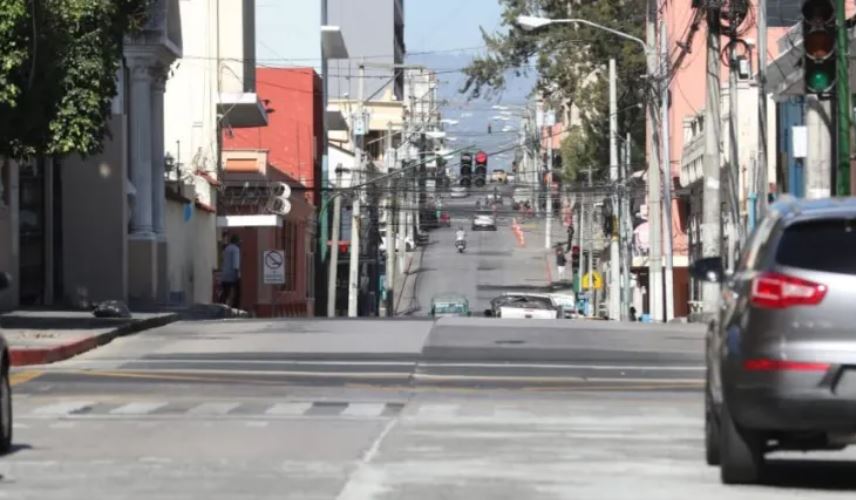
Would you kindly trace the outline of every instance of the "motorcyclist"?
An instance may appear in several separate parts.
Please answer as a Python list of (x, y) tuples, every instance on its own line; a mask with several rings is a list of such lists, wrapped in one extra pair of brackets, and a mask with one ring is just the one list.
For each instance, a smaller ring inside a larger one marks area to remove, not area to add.
[(465, 247), (466, 243), (465, 239), (466, 237), (466, 233), (462, 226), (459, 226), (458, 230), (456, 232), (456, 240), (455, 242), (456, 246), (459, 245), (464, 245)]

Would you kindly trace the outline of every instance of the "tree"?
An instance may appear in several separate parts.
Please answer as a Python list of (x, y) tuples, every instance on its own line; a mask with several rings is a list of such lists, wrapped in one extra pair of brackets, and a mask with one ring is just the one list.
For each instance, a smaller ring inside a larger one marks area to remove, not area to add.
[(100, 151), (104, 136), (108, 133), (107, 124), (112, 99), (116, 94), (116, 76), (122, 57), (123, 36), (142, 28), (151, 0), (0, 0), (0, 44), (4, 49), (0, 54), (0, 156), (22, 158), (39, 155), (91, 154)]
[[(607, 172), (609, 159), (608, 108), (606, 69), (608, 58), (616, 58), (618, 74), (618, 124), (620, 133), (631, 132), (634, 144), (644, 145), (644, 103), (651, 94), (649, 82), (642, 77), (645, 73), (645, 54), (639, 45), (604, 31), (582, 25), (556, 24), (534, 31), (526, 31), (515, 25), (516, 16), (536, 14), (548, 18), (583, 18), (640, 37), (644, 37), (645, 5), (641, 0), (578, 0), (572, 3), (565, 0), (499, 0), (503, 7), (502, 24), (509, 29), (504, 33), (482, 33), (489, 52), (475, 59), (466, 70), (467, 82), (461, 91), (474, 97), (504, 88), (506, 74), (510, 71), (520, 74), (533, 69), (538, 73), (537, 91), (548, 99), (553, 106), (574, 105), (579, 110), (580, 122), (577, 129), (571, 130), (562, 145), (563, 170), (567, 180), (574, 180), (578, 172), (593, 166), (595, 175)], [(641, 147), (634, 147), (634, 151), (642, 151)]]

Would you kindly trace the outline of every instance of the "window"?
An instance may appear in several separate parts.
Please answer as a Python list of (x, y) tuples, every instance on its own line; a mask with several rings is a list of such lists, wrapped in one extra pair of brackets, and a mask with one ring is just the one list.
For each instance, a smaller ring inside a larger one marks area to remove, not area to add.
[(811, 270), (856, 275), (856, 218), (833, 218), (795, 223), (785, 230), (777, 250), (776, 261), (782, 265)]

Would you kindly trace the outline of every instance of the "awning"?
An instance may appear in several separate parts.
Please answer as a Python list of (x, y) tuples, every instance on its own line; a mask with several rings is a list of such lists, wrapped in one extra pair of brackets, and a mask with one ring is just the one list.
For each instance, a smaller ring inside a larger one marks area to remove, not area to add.
[(224, 126), (235, 128), (259, 127), (268, 125), (268, 119), (266, 109), (256, 93), (242, 92), (244, 93), (220, 93), (217, 111), (223, 118)]

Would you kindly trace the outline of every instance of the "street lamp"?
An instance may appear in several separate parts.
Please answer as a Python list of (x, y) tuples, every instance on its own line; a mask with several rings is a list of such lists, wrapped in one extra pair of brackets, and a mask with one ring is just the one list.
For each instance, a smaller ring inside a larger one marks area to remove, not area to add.
[[(654, 77), (657, 60), (656, 47), (635, 36), (623, 32), (588, 20), (576, 18), (556, 19), (522, 15), (516, 18), (516, 24), (521, 28), (528, 31), (534, 30), (553, 24), (580, 24), (604, 31), (638, 44), (643, 50), (646, 57), (648, 78)], [(653, 162), (649, 162), (648, 170), (649, 180), (648, 184), (649, 200), (658, 198), (660, 186), (659, 177), (660, 166)], [(668, 110), (666, 82), (664, 78), (658, 85), (659, 94), (663, 96), (661, 104), (661, 114), (665, 119)], [(611, 176), (615, 168), (612, 164), (616, 164), (615, 145), (617, 131), (611, 126), (610, 136)], [(668, 162), (664, 167), (664, 185), (668, 198), (670, 178)], [(657, 113), (654, 105), (649, 105), (648, 109), (650, 121), (652, 126), (657, 122)], [(667, 269), (671, 269), (671, 254), (669, 245), (666, 250)], [(655, 273), (655, 264), (652, 258), (649, 265), (649, 272), (652, 277), (660, 273)], [(671, 244), (671, 224), (667, 223), (666, 228), (666, 237)], [(610, 110), (611, 125), (615, 123), (614, 118), (615, 109)], [(651, 234), (651, 242), (659, 238), (661, 234)], [(612, 63), (610, 74), (614, 77), (614, 67)], [(670, 203), (664, 210), (671, 211)], [(614, 82), (611, 82), (611, 94), (614, 87)], [(661, 125), (665, 124), (667, 120), (661, 119)], [(650, 231), (655, 232), (653, 224)], [(621, 309), (628, 309), (625, 304)]]
[(530, 31), (553, 24), (580, 24), (588, 26), (608, 32), (620, 37), (637, 43), (641, 45), (646, 54), (650, 53), (654, 53), (655, 49), (640, 38), (588, 20), (576, 18), (558, 19), (551, 19), (533, 16), (522, 15), (517, 17), (516, 22), (522, 29)]

